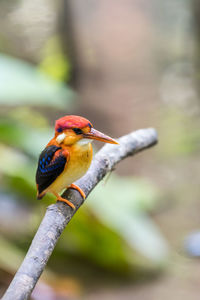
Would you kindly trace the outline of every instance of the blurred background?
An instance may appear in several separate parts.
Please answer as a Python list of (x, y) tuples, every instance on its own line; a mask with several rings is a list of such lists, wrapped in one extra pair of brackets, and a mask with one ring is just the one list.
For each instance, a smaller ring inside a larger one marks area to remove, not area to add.
[[(35, 174), (38, 156), (53, 134), (53, 127), (56, 119), (67, 114), (77, 114), (88, 118), (96, 128), (114, 137), (118, 137), (139, 128), (155, 127), (159, 135), (159, 144), (152, 148), (122, 162), (92, 193), (84, 205), (76, 214), (62, 235), (48, 264), (32, 295), (31, 300), (100, 299), (150, 300), (169, 299), (199, 299), (200, 269), (200, 239), (199, 235), (200, 223), (200, 155), (199, 151), (200, 145), (200, 62), (200, 3), (196, 0), (116, 0), (61, 0), (56, 2), (52, 0), (0, 0), (0, 195), (0, 296), (4, 292), (19, 266), (44, 215), (47, 206), (56, 200), (48, 195), (40, 202), (36, 201)], [(103, 145), (97, 142), (94, 147), (98, 149)]]

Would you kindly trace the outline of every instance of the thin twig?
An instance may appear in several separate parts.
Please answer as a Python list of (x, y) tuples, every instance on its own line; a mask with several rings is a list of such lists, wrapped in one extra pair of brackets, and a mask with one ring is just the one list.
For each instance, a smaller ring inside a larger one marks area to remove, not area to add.
[[(3, 297), (2, 300), (24, 300), (28, 299), (40, 276), (43, 271), (50, 256), (55, 247), (59, 237), (64, 229), (71, 219), (74, 214), (84, 202), (78, 191), (69, 188), (62, 196), (70, 200), (75, 205), (76, 209), (74, 212), (67, 204), (59, 202), (49, 206), (29, 249), (20, 267)], [(96, 155), (87, 174), (77, 181), (76, 184), (83, 190), (87, 197), (92, 190), (105, 175), (112, 170), (115, 165), (123, 159), (136, 153), (152, 146), (157, 143), (157, 134), (155, 130), (151, 128), (138, 130), (118, 139), (119, 145), (106, 144)]]

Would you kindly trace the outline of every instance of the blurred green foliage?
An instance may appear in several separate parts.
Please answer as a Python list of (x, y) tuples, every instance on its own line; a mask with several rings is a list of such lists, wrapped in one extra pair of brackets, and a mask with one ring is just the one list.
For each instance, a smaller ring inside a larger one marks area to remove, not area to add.
[(51, 78), (57, 81), (68, 81), (70, 77), (70, 73), (71, 69), (70, 63), (66, 56), (63, 54), (58, 36), (55, 36), (50, 39), (47, 42), (43, 49), (42, 54), (43, 58), (39, 65), (39, 69), (45, 73)]
[[(2, 179), (0, 194), (1, 198), (6, 194), (6, 203), (11, 205), (11, 209), (3, 212), (3, 205), (0, 211), (11, 221), (7, 224), (1, 224), (1, 254), (9, 253), (9, 262), (0, 259), (0, 268), (14, 272), (23, 256), (44, 213), (46, 205), (52, 202), (52, 197), (48, 195), (42, 202), (36, 201), (35, 173), (39, 154), (52, 136), (54, 131), (46, 117), (36, 106), (43, 106), (46, 112), (52, 106), (56, 111), (63, 107), (69, 109), (73, 103), (72, 99), (73, 93), (68, 87), (58, 82), (66, 71), (67, 67), (61, 68), (60, 73), (55, 73), (51, 67), (51, 58), (54, 66), (56, 58), (62, 62), (62, 57), (49, 56), (40, 64), (40, 69), (47, 69), (56, 80), (52, 81), (40, 73), (37, 68), (21, 61), (0, 55), (0, 103), (6, 112), (1, 114), (0, 125), (0, 175)], [(54, 261), (58, 261), (62, 256), (64, 261), (68, 257), (77, 258), (99, 268), (117, 273), (128, 274), (138, 269), (156, 269), (166, 260), (168, 247), (164, 239), (149, 214), (159, 198), (158, 189), (148, 181), (131, 177), (125, 178), (112, 174), (107, 181), (100, 184), (94, 190), (84, 206), (75, 216), (64, 233), (53, 255)], [(16, 213), (13, 217), (13, 206), (17, 205), (19, 211), (26, 207), (26, 211), (23, 218)], [(19, 225), (12, 229), (12, 221)], [(24, 224), (24, 219), (28, 226)]]
[[(60, 108), (70, 107), (70, 103), (72, 106), (72, 100), (74, 93), (63, 83), (52, 79), (43, 72), (42, 72), (36, 67), (26, 62), (1, 54), (0, 57), (0, 104), (13, 105), (26, 105), (42, 106)], [(60, 67), (62, 67), (62, 63), (60, 63)]]

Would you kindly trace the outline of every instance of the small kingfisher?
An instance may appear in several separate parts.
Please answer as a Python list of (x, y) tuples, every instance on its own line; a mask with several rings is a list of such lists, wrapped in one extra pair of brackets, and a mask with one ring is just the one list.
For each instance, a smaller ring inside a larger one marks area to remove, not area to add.
[(36, 174), (37, 198), (40, 199), (44, 197), (47, 192), (51, 193), (56, 196), (58, 201), (62, 201), (68, 204), (71, 208), (75, 209), (75, 206), (68, 200), (63, 198), (58, 194), (67, 188), (72, 188), (78, 190), (82, 197), (85, 198), (85, 194), (78, 186), (72, 183), (84, 175), (90, 166), (92, 159), (93, 151), (91, 143), (94, 140), (98, 140), (106, 143), (119, 144), (114, 139), (94, 129), (90, 121), (80, 116), (68, 115), (56, 120), (55, 125), (55, 136), (50, 141), (40, 155)]

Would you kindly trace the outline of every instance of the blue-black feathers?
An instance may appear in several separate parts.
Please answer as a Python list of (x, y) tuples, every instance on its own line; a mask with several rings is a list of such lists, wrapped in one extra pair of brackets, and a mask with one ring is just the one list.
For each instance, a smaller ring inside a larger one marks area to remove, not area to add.
[(60, 151), (59, 155), (54, 159), (54, 154), (62, 148), (60, 147), (55, 146), (51, 145), (53, 146), (49, 146), (43, 150), (39, 157), (38, 166), (36, 174), (36, 182), (38, 186), (38, 198), (41, 199), (40, 195), (48, 186), (52, 184), (55, 180), (63, 171), (64, 170), (67, 159), (66, 158), (62, 153), (62, 151)]

